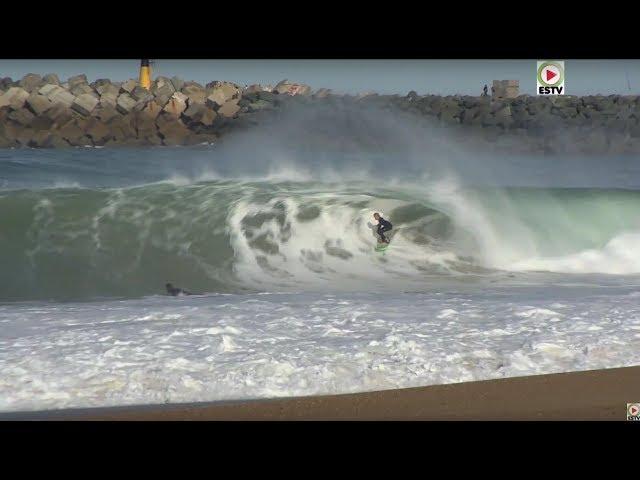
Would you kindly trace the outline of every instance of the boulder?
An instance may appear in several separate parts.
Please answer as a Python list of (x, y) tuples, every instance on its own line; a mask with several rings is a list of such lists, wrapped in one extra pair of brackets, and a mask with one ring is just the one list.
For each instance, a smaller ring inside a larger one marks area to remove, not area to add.
[(247, 106), (247, 111), (252, 112), (258, 111), (260, 110), (271, 109), (273, 108), (273, 104), (264, 100), (256, 100), (255, 102), (251, 103)]
[[(363, 100), (371, 100), (376, 98), (374, 97), (378, 97), (378, 93), (371, 91), (367, 92), (365, 92), (361, 93), (356, 96), (356, 99), (360, 101)], [(419, 97), (415, 96), (417, 97), (410, 97), (410, 102)]]
[(184, 145), (187, 137), (189, 136), (190, 132), (184, 124), (172, 114), (166, 113), (162, 113), (156, 120), (156, 124), (158, 127), (158, 132), (162, 140), (164, 145)]
[(130, 94), (132, 98), (139, 102), (142, 101), (146, 103), (152, 99), (153, 99), (153, 95), (146, 89), (136, 84), (136, 87), (132, 90)]
[(101, 96), (106, 94), (109, 95), (115, 96), (117, 98), (120, 92), (120, 87), (115, 85), (111, 83), (105, 83), (107, 84), (102, 84), (95, 87), (96, 92)]
[(109, 122), (109, 126), (111, 130), (112, 135), (115, 140), (120, 143), (125, 142), (130, 139), (137, 137), (137, 133), (133, 124), (131, 116), (127, 115), (128, 116), (119, 116), (114, 118)]
[(155, 100), (151, 100), (153, 101), (148, 102), (142, 110), (141, 113), (146, 116), (155, 120), (162, 110), (162, 108)]
[(472, 108), (467, 108), (463, 110), (460, 119), (461, 117), (461, 123), (465, 125), (472, 125), (475, 118), (480, 110), (478, 107), (470, 107)]
[(183, 80), (178, 77), (175, 76), (171, 78), (171, 82), (175, 91), (180, 92), (183, 87), (185, 83)]
[(226, 100), (240, 98), (242, 95), (242, 89), (236, 84), (232, 82), (222, 81), (214, 81), (207, 84), (206, 86), (207, 96), (217, 90), (221, 90), (225, 96)]
[(91, 147), (94, 146), (93, 142), (92, 142), (91, 138), (86, 135), (83, 135), (75, 144), (75, 146), (87, 147)]
[(99, 98), (99, 95), (90, 85), (86, 84), (81, 84), (74, 86), (70, 91), (73, 95), (78, 96), (85, 94), (88, 94), (94, 96), (95, 98)]
[(270, 102), (275, 102), (276, 98), (277, 98), (276, 94), (273, 93), (269, 91), (261, 91), (263, 92), (259, 92), (258, 97), (259, 99), (264, 100)]
[(77, 96), (71, 107), (75, 111), (82, 115), (86, 116), (90, 115), (95, 108), (98, 103), (98, 99), (92, 95), (85, 93)]
[(332, 91), (331, 89), (321, 88), (320, 89), (316, 91), (313, 95), (314, 98), (319, 98), (317, 99), (325, 98), (330, 95), (331, 95)]
[(35, 117), (35, 115), (25, 108), (21, 108), (11, 112), (7, 117), (12, 120), (18, 124), (24, 127), (30, 126), (32, 122)]
[(257, 93), (261, 91), (263, 91), (263, 87), (259, 84), (254, 84), (247, 87), (242, 90), (242, 96), (249, 95), (247, 94)]
[(17, 144), (17, 139), (19, 132), (23, 127), (13, 122), (5, 121), (0, 126), (0, 134), (12, 144)]
[(103, 107), (107, 107), (107, 106), (111, 107), (116, 108), (117, 104), (118, 97), (118, 93), (116, 93), (111, 90), (104, 92), (100, 97), (99, 103)]
[(68, 79), (66, 83), (68, 84), (68, 90), (70, 90), (79, 85), (84, 84), (88, 84), (88, 81), (86, 75), (82, 74), (74, 76), (73, 76), (69, 78)]
[(69, 148), (71, 145), (65, 140), (56, 132), (51, 132), (47, 139), (44, 141), (42, 146), (45, 148)]
[(188, 97), (188, 101), (189, 105), (194, 104), (204, 104), (207, 92), (204, 88), (198, 85), (188, 84), (183, 87), (181, 91)]
[(530, 119), (530, 115), (528, 113), (526, 109), (516, 109), (512, 108), (512, 118), (514, 122), (514, 128), (526, 128), (528, 124)]
[(206, 108), (205, 109), (200, 118), (199, 123), (208, 127), (210, 127), (216, 119), (218, 115), (218, 114), (209, 108), (204, 107)]
[(214, 110), (216, 110), (226, 102), (227, 98), (222, 89), (214, 90), (214, 91), (206, 97), (205, 102), (206, 106)]
[(135, 126), (137, 134), (137, 138), (142, 139), (146, 139), (155, 136), (157, 132), (157, 128), (154, 119), (141, 113), (138, 113), (135, 118)]
[(202, 85), (197, 82), (193, 81), (185, 81), (183, 84), (181, 89), (180, 90), (184, 89), (185, 87), (189, 87), (191, 86), (202, 89), (203, 88), (205, 88)]
[(256, 92), (253, 93), (247, 93), (243, 94), (239, 101), (240, 106), (248, 105), (258, 100), (260, 95)]
[(167, 103), (163, 108), (163, 111), (176, 117), (179, 117), (185, 110), (187, 106), (186, 102), (188, 97), (180, 92), (175, 92), (171, 97)]
[(307, 85), (295, 83), (291, 83), (286, 79), (280, 82), (275, 86), (274, 91), (279, 94), (298, 95), (311, 95), (311, 88)]
[(3, 136), (1, 132), (0, 133), (0, 149), (15, 147), (15, 143), (11, 140), (10, 140)]
[(154, 100), (159, 106), (164, 107), (168, 102), (175, 92), (176, 91), (169, 91), (168, 89), (163, 91), (158, 95), (156, 96)]
[(114, 104), (113, 106), (109, 104), (104, 105), (101, 103), (99, 107), (94, 110), (93, 115), (97, 118), (101, 120), (102, 122), (107, 123), (111, 121), (115, 117), (121, 116)]
[(238, 100), (228, 100), (225, 104), (218, 108), (217, 113), (223, 117), (230, 118), (236, 115), (240, 109), (238, 104)]
[(25, 103), (27, 107), (30, 111), (36, 115), (41, 115), (49, 109), (52, 105), (51, 101), (45, 96), (34, 92), (26, 99)]
[(22, 128), (18, 130), (16, 139), (19, 144), (25, 146), (35, 146), (31, 143), (35, 133), (31, 128)]
[(144, 142), (147, 144), (155, 146), (161, 146), (162, 144), (162, 139), (158, 136), (157, 132), (153, 132), (153, 134), (147, 135), (143, 138)]
[(141, 100), (137, 102), (132, 111), (138, 113), (136, 112), (141, 112), (146, 106), (149, 102), (153, 100), (153, 96), (151, 95), (147, 97), (146, 97)]
[(410, 100), (416, 100), (419, 98), (418, 93), (412, 90), (407, 94), (406, 98)]
[(53, 103), (60, 103), (70, 108), (75, 101), (76, 97), (69, 92), (63, 89), (64, 88), (59, 88), (59, 89), (46, 97)]
[(10, 87), (0, 98), (0, 108), (5, 106), (9, 106), (14, 109), (19, 109), (23, 107), (27, 98), (29, 97), (29, 93), (21, 87)]
[(52, 84), (48, 83), (48, 84), (43, 85), (38, 91), (39, 94), (44, 96), (48, 98), (56, 92), (60, 90), (64, 90), (60, 86), (56, 84)]
[(138, 102), (127, 93), (122, 93), (118, 98), (116, 104), (116, 108), (121, 114), (126, 115), (132, 111)]
[(171, 81), (169, 78), (162, 76), (158, 76), (152, 81), (150, 90), (152, 94), (157, 95), (157, 90), (167, 86), (171, 88), (174, 92), (175, 90)]
[(212, 125), (217, 115), (216, 112), (202, 104), (198, 103), (194, 103), (189, 106), (182, 114), (185, 120), (188, 125), (202, 124), (200, 125), (210, 126)]
[(152, 87), (151, 91), (154, 96), (155, 94), (155, 101), (159, 106), (164, 107), (167, 103), (171, 97), (176, 91), (173, 85), (169, 79), (159, 78), (156, 84)]
[(73, 118), (71, 111), (67, 106), (61, 103), (55, 103), (48, 109), (44, 115), (48, 118), (53, 122), (53, 128), (57, 128), (57, 126), (65, 124)]
[(166, 125), (177, 122), (180, 122), (180, 119), (173, 115), (165, 112), (161, 112), (156, 118), (155, 123), (159, 130), (162, 130)]
[(29, 145), (33, 147), (40, 148), (46, 147), (48, 141), (51, 136), (50, 132), (42, 130), (38, 131), (35, 131), (32, 136), (31, 141), (30, 139)]
[(161, 135), (163, 145), (169, 146), (186, 145), (191, 132), (184, 126), (180, 126), (176, 124), (172, 124), (166, 128), (162, 131), (159, 131), (160, 137)]
[(4, 77), (0, 79), (0, 88), (5, 91), (12, 87), (12, 86), (16, 86), (13, 81), (10, 77)]
[(111, 129), (104, 123), (100, 120), (92, 116), (87, 122), (84, 127), (84, 130), (91, 139), (94, 144), (98, 145), (102, 145), (107, 140), (111, 137)]
[(42, 85), (43, 81), (42, 77), (37, 74), (29, 73), (24, 76), (19, 82), (19, 86), (25, 90), (30, 93), (38, 89)]
[(455, 109), (451, 108), (446, 108), (440, 113), (439, 117), (441, 121), (447, 124), (456, 124), (460, 122), (459, 116), (459, 112)]
[(131, 94), (134, 90), (137, 85), (138, 87), (138, 83), (136, 80), (130, 79), (124, 82), (123, 82), (120, 88), (120, 92), (125, 92), (123, 93)]
[(510, 127), (513, 123), (513, 119), (511, 115), (511, 110), (509, 105), (505, 105), (499, 110), (494, 113), (494, 117), (496, 121), (496, 124), (505, 128)]
[(90, 84), (91, 88), (92, 88), (97, 91), (99, 87), (100, 88), (103, 88), (108, 85), (112, 85), (110, 79), (97, 79), (97, 80), (93, 82)]

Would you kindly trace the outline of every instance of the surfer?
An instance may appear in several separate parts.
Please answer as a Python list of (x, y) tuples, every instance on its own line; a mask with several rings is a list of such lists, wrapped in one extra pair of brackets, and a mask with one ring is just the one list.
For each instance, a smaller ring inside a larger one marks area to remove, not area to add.
[(377, 222), (378, 221), (377, 233), (380, 237), (383, 242), (388, 244), (389, 240), (384, 236), (384, 232), (388, 231), (392, 229), (392, 224), (388, 221), (381, 217), (379, 213), (375, 212), (373, 216)]
[(170, 283), (167, 283), (166, 286), (167, 294), (173, 296), (177, 296), (181, 294), (188, 295), (193, 295), (193, 294), (183, 289), (175, 287)]

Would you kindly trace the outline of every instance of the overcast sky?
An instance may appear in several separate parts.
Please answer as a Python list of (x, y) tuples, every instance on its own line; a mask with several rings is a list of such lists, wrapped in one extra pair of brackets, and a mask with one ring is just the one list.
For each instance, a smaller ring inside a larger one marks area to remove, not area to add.
[[(314, 89), (325, 87), (344, 93), (356, 93), (370, 91), (405, 94), (412, 89), (421, 94), (466, 94), (479, 95), (485, 83), (490, 85), (493, 79), (519, 79), (521, 93), (536, 94), (536, 60), (475, 60), (155, 60), (153, 75), (178, 76), (186, 80), (194, 80), (204, 85), (213, 80), (229, 80), (243, 85), (257, 83), (274, 85), (283, 79), (309, 84)], [(640, 94), (640, 60), (565, 60), (565, 81), (566, 93), (574, 95), (599, 94)], [(0, 77), (20, 78), (27, 73), (57, 73), (63, 80), (75, 74), (85, 73), (91, 81), (100, 78), (109, 78), (116, 81), (137, 78), (139, 60), (0, 60)]]

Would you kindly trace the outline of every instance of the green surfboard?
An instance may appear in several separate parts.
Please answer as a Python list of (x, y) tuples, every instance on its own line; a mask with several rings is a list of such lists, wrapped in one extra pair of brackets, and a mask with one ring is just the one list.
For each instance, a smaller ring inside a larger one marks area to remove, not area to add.
[(376, 248), (375, 246), (375, 251), (380, 252), (385, 252), (389, 246), (389, 244), (381, 242), (382, 243), (377, 243)]

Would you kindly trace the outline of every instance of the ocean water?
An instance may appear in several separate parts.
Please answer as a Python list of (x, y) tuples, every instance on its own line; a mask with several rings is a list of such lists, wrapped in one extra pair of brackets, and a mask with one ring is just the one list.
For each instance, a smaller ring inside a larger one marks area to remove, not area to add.
[[(246, 138), (231, 146), (137, 149), (5, 150), (0, 152), (0, 411), (202, 401), (353, 392), (639, 364), (640, 360), (640, 167), (633, 157), (558, 158), (542, 156), (498, 157), (454, 150), (417, 148), (359, 152), (274, 150), (272, 145)], [(373, 213), (377, 211), (394, 223), (394, 241), (384, 254), (374, 251)], [(163, 291), (167, 281), (198, 295), (168, 298)]]

